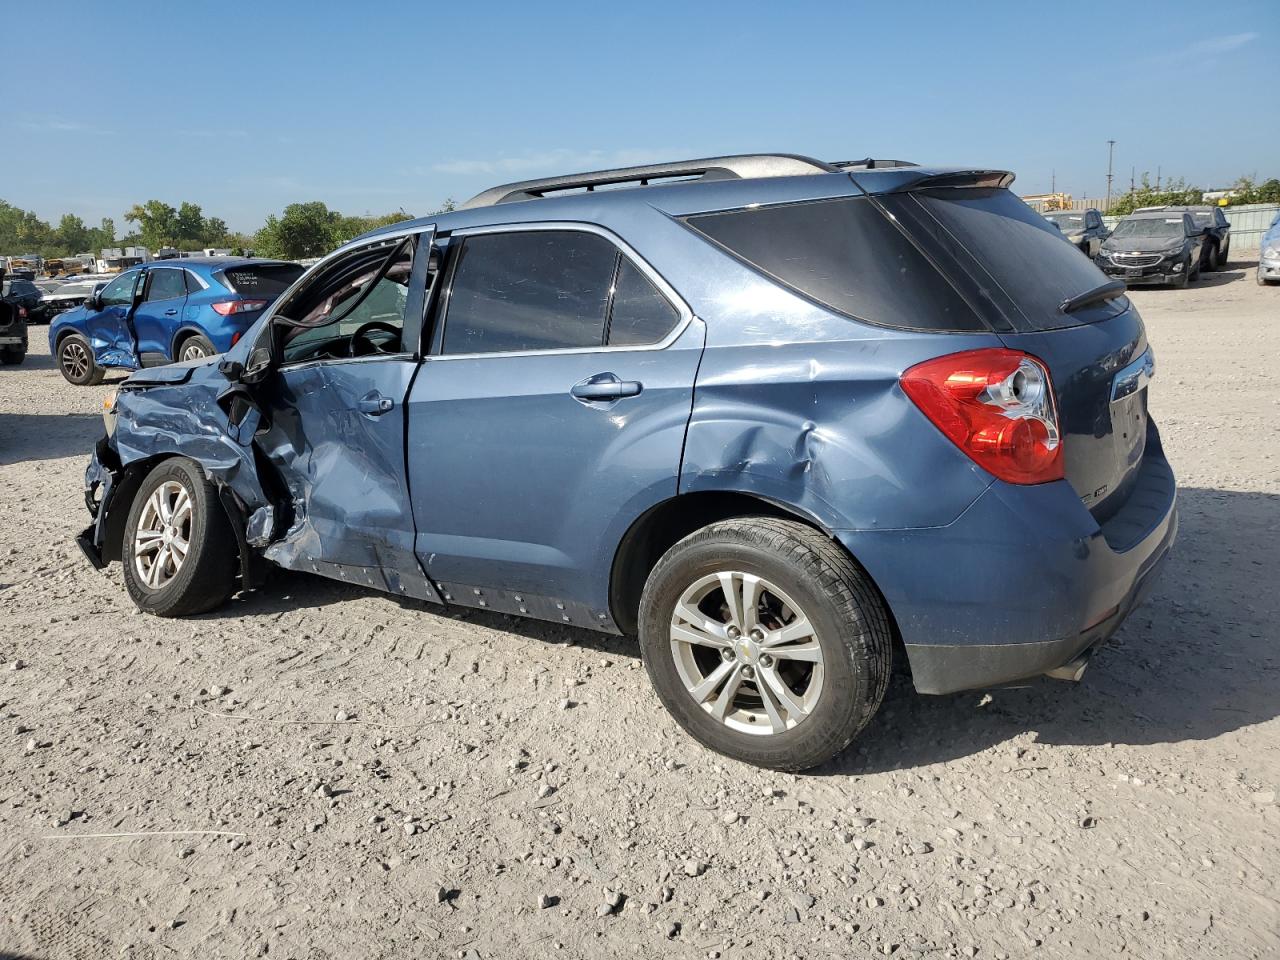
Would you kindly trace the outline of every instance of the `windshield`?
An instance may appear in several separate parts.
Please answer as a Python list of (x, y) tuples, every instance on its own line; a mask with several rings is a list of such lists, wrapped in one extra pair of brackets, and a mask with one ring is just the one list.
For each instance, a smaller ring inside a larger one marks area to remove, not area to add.
[(59, 285), (52, 293), (53, 296), (87, 296), (94, 286), (94, 282), (81, 282), (77, 283), (70, 283)]
[(1056, 224), (1062, 231), (1077, 230), (1085, 229), (1084, 216), (1080, 214), (1048, 214), (1047, 218)]
[(1183, 237), (1185, 232), (1183, 219), (1179, 217), (1175, 218), (1153, 218), (1148, 218), (1124, 220), (1117, 225), (1112, 234), (1113, 238), (1139, 237), (1148, 238), (1163, 238), (1170, 239)]
[(1199, 212), (1192, 212), (1192, 216), (1196, 224), (1201, 227), (1212, 225), (1214, 221), (1213, 214), (1207, 211), (1201, 211)]

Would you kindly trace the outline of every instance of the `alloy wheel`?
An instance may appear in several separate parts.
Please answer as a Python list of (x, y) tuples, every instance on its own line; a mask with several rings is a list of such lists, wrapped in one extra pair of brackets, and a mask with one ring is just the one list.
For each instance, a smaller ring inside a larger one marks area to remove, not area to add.
[(188, 342), (184, 347), (180, 356), (180, 360), (185, 361), (195, 360), (204, 358), (208, 355), (201, 345), (196, 342)]
[(187, 489), (179, 481), (167, 480), (155, 489), (148, 498), (140, 516), (134, 538), (134, 559), (135, 571), (144, 585), (153, 590), (162, 589), (178, 574), (189, 552), (192, 532), (192, 499)]
[(670, 628), (670, 648), (678, 672), (686, 690), (706, 713), (733, 730), (758, 735), (778, 734), (795, 727), (813, 712), (822, 694), (824, 670), (822, 650), (813, 625), (803, 610), (775, 584), (756, 575), (738, 571), (722, 571), (699, 578), (682, 593), (673, 613)]
[(73, 339), (64, 344), (61, 352), (61, 356), (64, 370), (72, 377), (78, 379), (85, 377), (91, 368), (92, 359), (83, 344)]

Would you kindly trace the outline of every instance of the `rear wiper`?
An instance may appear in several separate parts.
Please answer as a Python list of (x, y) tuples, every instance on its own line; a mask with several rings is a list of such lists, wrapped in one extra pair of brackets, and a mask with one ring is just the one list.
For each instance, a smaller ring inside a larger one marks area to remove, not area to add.
[(1090, 290), (1064, 300), (1060, 305), (1059, 310), (1066, 315), (1086, 306), (1098, 302), (1116, 298), (1124, 294), (1127, 289), (1126, 284), (1120, 280), (1112, 280)]

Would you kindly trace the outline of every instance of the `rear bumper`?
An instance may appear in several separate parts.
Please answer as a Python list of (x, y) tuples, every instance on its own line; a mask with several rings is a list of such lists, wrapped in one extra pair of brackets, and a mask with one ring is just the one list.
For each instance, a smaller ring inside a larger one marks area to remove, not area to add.
[(1042, 675), (1087, 653), (1106, 640), (1149, 594), (1170, 551), (1177, 533), (1176, 484), (1153, 427), (1145, 458), (1129, 501), (1116, 515), (1099, 527), (1066, 481), (1023, 487), (996, 482), (959, 518), (948, 526), (921, 530), (837, 532), (837, 536), (863, 564), (882, 590), (901, 632), (917, 691), (936, 694), (997, 685)]

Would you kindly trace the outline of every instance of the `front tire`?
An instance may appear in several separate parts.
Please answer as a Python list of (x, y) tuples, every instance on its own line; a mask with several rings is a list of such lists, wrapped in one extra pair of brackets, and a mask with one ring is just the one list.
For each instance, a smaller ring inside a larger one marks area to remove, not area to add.
[(838, 545), (819, 532), (796, 522), (766, 517), (753, 517), (713, 523), (678, 542), (657, 562), (645, 586), (639, 611), (642, 658), (659, 698), (679, 724), (703, 745), (746, 763), (784, 771), (807, 770), (839, 754), (867, 724), (883, 699), (893, 663), (889, 615), (869, 578)]
[(139, 610), (163, 617), (177, 617), (207, 612), (225, 603), (236, 589), (237, 549), (234, 535), (214, 488), (197, 464), (185, 458), (174, 458), (161, 462), (143, 480), (126, 519), (121, 559), (126, 587)]
[(101, 383), (105, 376), (105, 370), (96, 363), (92, 346), (85, 337), (76, 332), (67, 336), (59, 342), (57, 357), (59, 370), (69, 383), (79, 386), (93, 386)]

